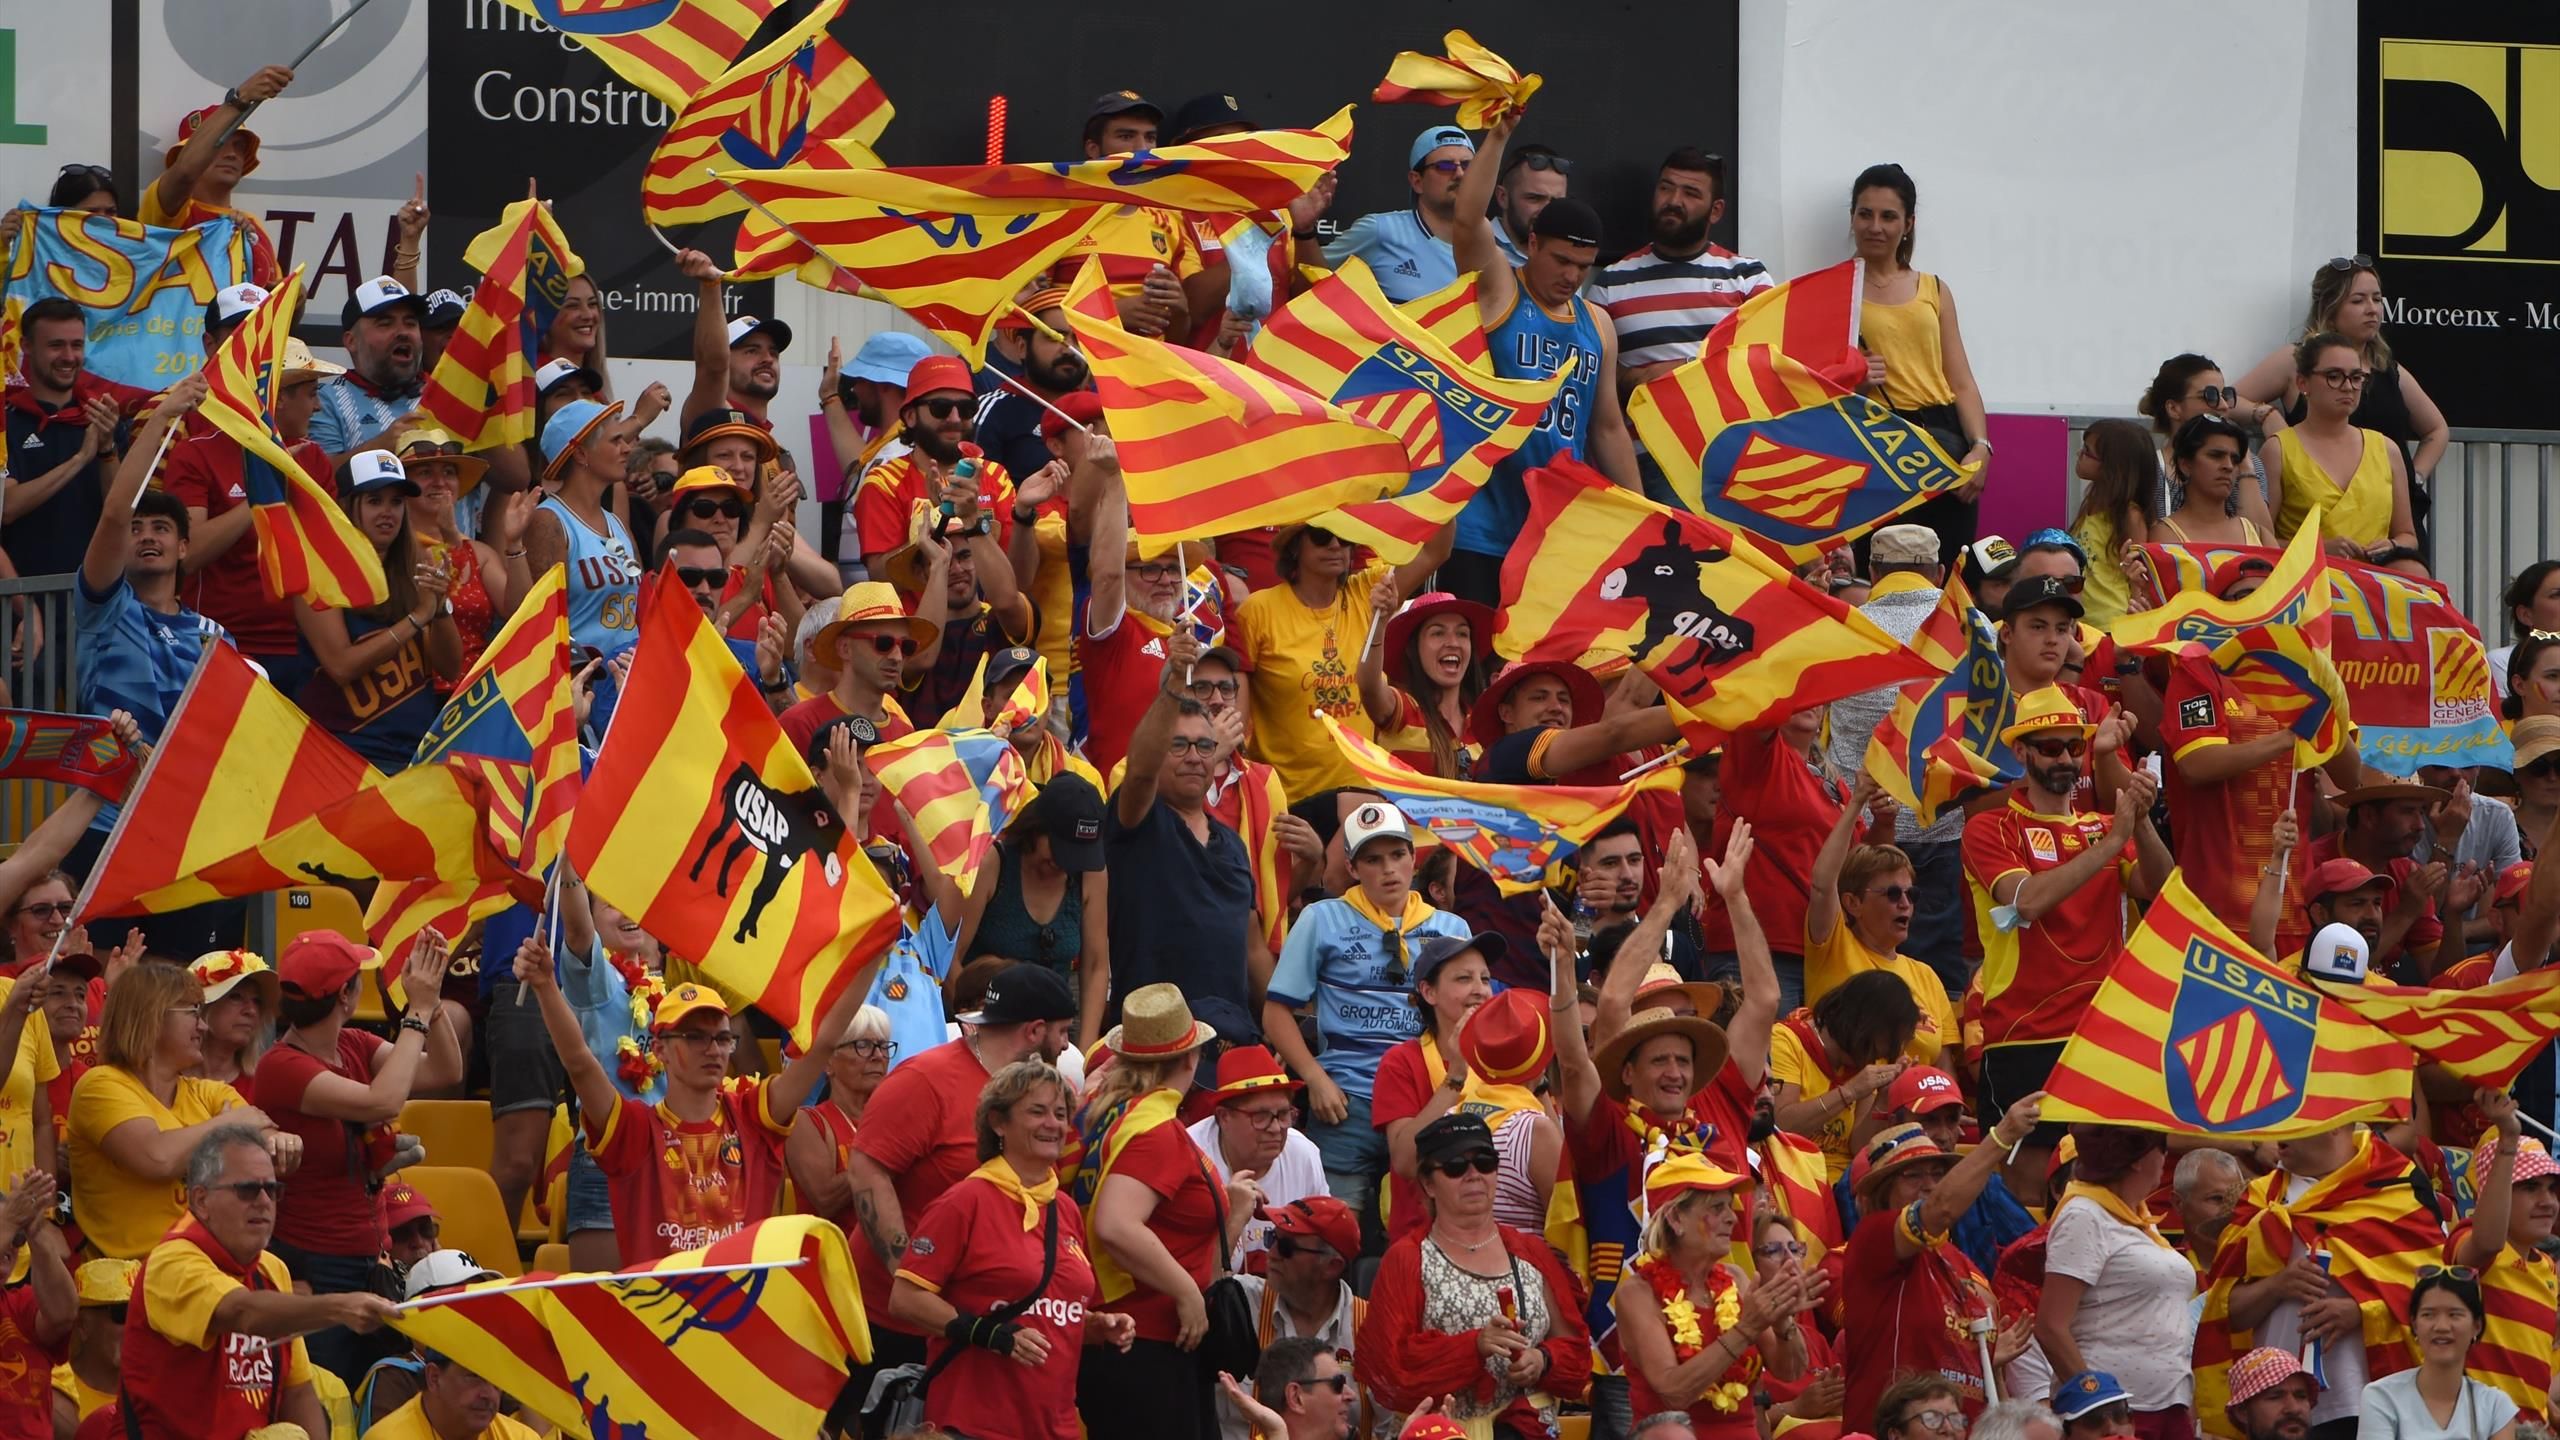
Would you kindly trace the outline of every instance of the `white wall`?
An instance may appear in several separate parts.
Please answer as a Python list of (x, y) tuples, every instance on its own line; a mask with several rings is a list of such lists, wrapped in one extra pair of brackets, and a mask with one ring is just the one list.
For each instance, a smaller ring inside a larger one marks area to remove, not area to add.
[(2316, 264), (2356, 248), (2355, 9), (2336, 0), (2154, 0), (2142, 7), (2007, 0), (1742, 0), (1737, 222), (1742, 249), (1789, 275), (1846, 257), (1848, 184), (1869, 163), (1899, 162), (1918, 184), (1916, 266), (1941, 275), (1956, 294), (1968, 352), (1991, 410), (2126, 414), (2162, 358), (2200, 349), (2236, 375), (2292, 335)]

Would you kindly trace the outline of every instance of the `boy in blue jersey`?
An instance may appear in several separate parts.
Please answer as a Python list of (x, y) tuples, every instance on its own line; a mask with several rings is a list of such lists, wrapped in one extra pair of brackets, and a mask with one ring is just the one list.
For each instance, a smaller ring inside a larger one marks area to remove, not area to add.
[(1585, 461), (1628, 490), (1641, 488), (1634, 449), (1615, 388), (1617, 336), (1609, 315), (1578, 294), (1596, 261), (1602, 232), (1597, 215), (1586, 202), (1567, 196), (1551, 200), (1531, 224), (1526, 263), (1514, 270), (1500, 245), (1488, 212), (1504, 154), (1520, 118), (1516, 112), (1490, 129), (1456, 196), (1456, 224), (1451, 239), (1458, 273), (1476, 273), (1478, 302), (1494, 371), (1507, 378), (1543, 378), (1572, 367), (1554, 400), (1514, 453), (1499, 463), (1459, 517), (1454, 553), (1440, 568), (1441, 588), (1465, 598), (1498, 605), (1502, 560), (1525, 526), (1529, 509), (1523, 476), (1562, 455)]
[[(1356, 884), (1339, 898), (1310, 903), (1294, 922), (1265, 994), (1262, 1030), (1307, 1087), (1312, 1130), (1333, 1194), (1356, 1211), (1371, 1210), (1390, 1159), (1385, 1135), (1371, 1125), (1370, 1106), (1374, 1076), (1386, 1051), (1422, 1033), (1421, 1016), (1411, 1002), (1415, 950), (1430, 937), (1446, 936), (1464, 943), (1471, 932), (1456, 916), (1434, 908), (1413, 889), (1415, 862), (1408, 821), (1396, 806), (1379, 799), (1359, 805), (1343, 822), (1342, 840)], [(1312, 1000), (1323, 1056), (1310, 1054), (1292, 1012)]]

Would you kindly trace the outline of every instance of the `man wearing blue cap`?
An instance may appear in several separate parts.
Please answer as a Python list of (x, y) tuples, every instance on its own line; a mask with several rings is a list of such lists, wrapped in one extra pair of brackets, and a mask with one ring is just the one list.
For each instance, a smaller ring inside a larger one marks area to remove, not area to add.
[(2137, 1434), (2129, 1394), (2112, 1374), (2101, 1371), (2084, 1371), (2068, 1377), (2057, 1386), (2050, 1407), (2064, 1425), (2064, 1440), (2124, 1440)]
[(1475, 143), (1462, 128), (1446, 123), (1432, 125), (1416, 136), (1409, 149), (1409, 181), (1415, 201), (1408, 210), (1366, 214), (1322, 251), (1327, 264), (1337, 267), (1354, 255), (1366, 262), (1389, 300), (1399, 304), (1454, 284), (1458, 269), (1451, 242), (1458, 221), (1458, 188), (1475, 155)]

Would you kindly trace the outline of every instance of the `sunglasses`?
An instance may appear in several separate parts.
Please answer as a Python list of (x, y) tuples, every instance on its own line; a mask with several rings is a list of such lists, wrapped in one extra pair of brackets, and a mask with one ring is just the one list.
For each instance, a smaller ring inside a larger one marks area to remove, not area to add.
[(1572, 171), (1571, 162), (1564, 157), (1546, 151), (1531, 151), (1515, 156), (1509, 168), (1525, 168), (1533, 171), (1570, 175)]
[(1894, 885), (1874, 888), (1869, 893), (1885, 899), (1888, 903), (1899, 904), (1908, 901), (1916, 902), (1917, 886)]
[(1402, 932), (1382, 930), (1380, 934), (1380, 945), (1389, 957), (1384, 979), (1389, 986), (1400, 989), (1407, 984), (1409, 976), (1409, 962), (1406, 940)]
[(884, 656), (893, 652), (905, 657), (913, 657), (919, 649), (918, 642), (910, 636), (896, 636), (877, 634), (868, 637), (875, 652)]
[(2449, 1266), (2423, 1265), (2416, 1269), (2416, 1279), (2423, 1280), (2441, 1275), (2462, 1283), (2472, 1283), (2478, 1280), (2479, 1272), (2471, 1266)]
[(420, 441), (404, 446), (400, 452), (403, 459), (461, 456), (466, 452), (459, 441), (435, 442)]
[(742, 501), (733, 498), (721, 500), (699, 498), (687, 502), (681, 513), (690, 518), (709, 518), (715, 515), (724, 515), (734, 520), (742, 520), (749, 512), (749, 507)]
[(264, 1198), (272, 1202), (279, 1198), (283, 1187), (279, 1180), (245, 1181), (209, 1186), (208, 1189), (228, 1193), (244, 1202)]
[(1272, 1237), (1271, 1249), (1276, 1258), (1286, 1259), (1307, 1256), (1319, 1258), (1341, 1258), (1330, 1247), (1316, 1244), (1285, 1234), (1276, 1234)]
[(974, 409), (976, 402), (974, 397), (962, 398), (938, 396), (911, 402), (933, 419), (941, 420), (950, 418), (957, 414)]
[(1477, 1173), (1491, 1175), (1499, 1171), (1500, 1159), (1497, 1153), (1488, 1151), (1476, 1153), (1469, 1157), (1456, 1158), (1440, 1162), (1431, 1167), (1446, 1179), (1459, 1179), (1471, 1170)]
[(1175, 737), (1168, 742), (1168, 755), (1177, 758), (1187, 753), (1196, 753), (1204, 757), (1212, 756), (1218, 747), (1218, 741), (1213, 737)]
[(69, 917), (75, 907), (75, 902), (71, 901), (56, 902), (33, 902), (20, 905), (13, 910), (12, 914), (33, 914), (40, 917), (53, 918)]
[(1307, 543), (1322, 547), (1327, 547), (1347, 543), (1342, 537), (1320, 526), (1309, 526), (1304, 532), (1304, 537)]
[(2048, 759), (2057, 759), (2067, 756), (2076, 758), (2086, 753), (2088, 743), (2082, 739), (2062, 740), (2029, 740), (2024, 742), (2025, 747), (2038, 755)]
[(715, 588), (723, 584), (727, 578), (728, 573), (725, 567), (678, 567), (677, 572), (679, 579), (688, 589)]
[(2325, 268), (2329, 270), (2349, 273), (2362, 270), (2374, 270), (2375, 263), (2371, 256), (2361, 254), (2333, 257), (2326, 262)]
[(2539, 759), (2517, 773), (2527, 778), (2542, 780), (2560, 776), (2560, 754)]
[(103, 166), (82, 162), (74, 162), (61, 165), (58, 175), (66, 177), (78, 173), (88, 173), (111, 183), (113, 179), (112, 171)]
[(102, 1307), (111, 1323), (120, 1326), (125, 1324), (128, 1316), (129, 1302), (119, 1302), (114, 1304)]
[(682, 471), (672, 468), (652, 468), (649, 472), (653, 480), (662, 486), (671, 487), (680, 477)]
[(2206, 405), (2212, 407), (2218, 407), (2228, 403), (2237, 403), (2240, 397), (2235, 386), (2214, 386), (2208, 385), (2199, 388), (2196, 398)]
[(1418, 168), (1427, 170), (1448, 176), (1462, 175), (1468, 170), (1470, 162), (1466, 160), (1444, 160), (1430, 162)]
[(1346, 1373), (1337, 1372), (1334, 1376), (1291, 1382), (1295, 1384), (1310, 1387), (1329, 1387), (1336, 1395), (1346, 1394), (1352, 1383), (1352, 1376)]

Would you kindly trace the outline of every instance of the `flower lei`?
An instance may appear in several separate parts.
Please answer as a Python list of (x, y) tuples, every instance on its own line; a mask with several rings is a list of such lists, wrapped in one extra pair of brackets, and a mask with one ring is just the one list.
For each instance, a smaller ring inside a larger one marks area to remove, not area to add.
[[(1721, 1264), (1710, 1273), (1707, 1286), (1714, 1305), (1714, 1331), (1708, 1332), (1676, 1266), (1663, 1257), (1646, 1256), (1629, 1267), (1642, 1276), (1657, 1298), (1674, 1346), (1676, 1361), (1685, 1361), (1704, 1352), (1716, 1339), (1739, 1325), (1741, 1310), (1737, 1285)], [(1749, 1396), (1751, 1383), (1758, 1378), (1763, 1364), (1755, 1348), (1746, 1347), (1733, 1366), (1701, 1395), (1701, 1401), (1719, 1414), (1735, 1414)]]
[[(663, 980), (649, 971), (636, 955), (610, 953), (608, 959), (627, 986), (630, 997), (630, 1014), (634, 1031), (644, 1035), (652, 1028), (655, 1011), (666, 990)], [(635, 1095), (644, 1096), (655, 1086), (664, 1066), (651, 1049), (640, 1044), (633, 1035), (626, 1034), (616, 1040), (617, 1068), (621, 1080)]]

